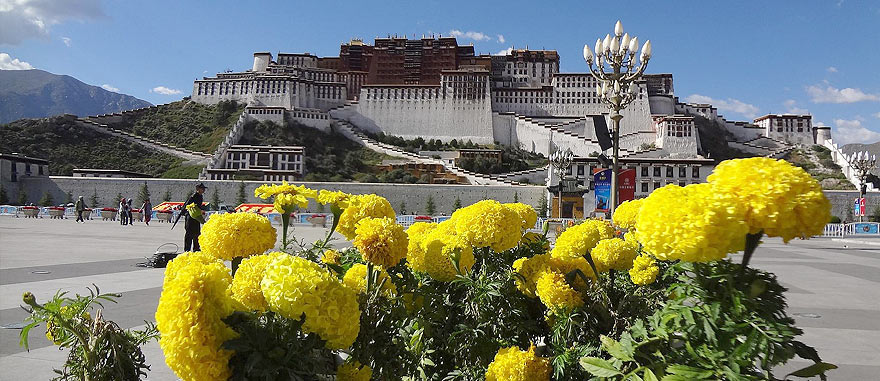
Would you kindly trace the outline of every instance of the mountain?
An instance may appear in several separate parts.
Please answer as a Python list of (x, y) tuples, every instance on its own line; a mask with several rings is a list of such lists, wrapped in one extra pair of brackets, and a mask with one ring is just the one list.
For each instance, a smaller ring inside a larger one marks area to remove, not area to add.
[(0, 70), (0, 124), (23, 118), (40, 118), (67, 113), (82, 116), (110, 113), (150, 106), (150, 103), (131, 96), (108, 91), (100, 87), (86, 84), (70, 76), (53, 74), (42, 70)]
[[(880, 142), (870, 143), (872, 144), (855, 143), (847, 144), (841, 147), (840, 148), (843, 153), (848, 155), (857, 152), (867, 151), (872, 155), (880, 156)], [(875, 168), (870, 172), (875, 175), (880, 176), (880, 168)]]

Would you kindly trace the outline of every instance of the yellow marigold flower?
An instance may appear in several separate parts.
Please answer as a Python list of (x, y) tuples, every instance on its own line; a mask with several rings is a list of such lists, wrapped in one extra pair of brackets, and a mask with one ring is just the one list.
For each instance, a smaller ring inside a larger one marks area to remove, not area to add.
[(277, 239), (276, 230), (267, 218), (254, 213), (226, 213), (213, 215), (202, 228), (202, 232), (199, 238), (199, 242), (203, 252), (224, 260), (231, 260), (236, 257), (247, 257), (252, 255), (261, 254), (274, 247)]
[(384, 218), (366, 218), (357, 225), (355, 238), (353, 244), (359, 251), (365, 260), (386, 268), (393, 267), (406, 257), (408, 242), (407, 235), (402, 226), (395, 223), (394, 219), (386, 217)]
[(521, 222), (521, 226), (523, 230), (531, 229), (534, 228), (537, 221), (537, 214), (533, 207), (529, 205), (521, 203), (508, 203), (503, 205), (508, 208), (509, 208), (515, 212), (519, 217)]
[(748, 227), (745, 223), (741, 204), (715, 192), (710, 184), (694, 184), (683, 187), (671, 184), (654, 191), (644, 200), (636, 227), (636, 237), (643, 246), (643, 250), (661, 260), (672, 260), (679, 259), (692, 262), (703, 262), (722, 259), (729, 253), (743, 250)]
[[(367, 274), (368, 266), (358, 263), (356, 263), (346, 272), (343, 278), (343, 283), (358, 294), (362, 294), (366, 292), (367, 284), (366, 278)], [(379, 275), (377, 279), (374, 279), (375, 284), (377, 285), (385, 281), (382, 287), (385, 295), (390, 297), (396, 294), (397, 290), (388, 273), (383, 269), (379, 268)]]
[(633, 283), (640, 285), (646, 285), (654, 282), (659, 272), (659, 269), (654, 258), (649, 255), (641, 254), (633, 261), (633, 267), (629, 270), (629, 274)]
[(497, 252), (505, 251), (516, 247), (522, 235), (522, 222), (520, 216), (513, 210), (494, 200), (484, 200), (453, 212), (453, 217), (456, 234), (466, 243), (474, 247), (490, 247)]
[(353, 196), (349, 194), (341, 191), (320, 190), (317, 197), (318, 202), (325, 205), (330, 204), (336, 204), (339, 208), (344, 209), (348, 206), (348, 200)]
[(794, 238), (805, 239), (822, 233), (826, 223), (830, 218), (831, 204), (824, 194), (818, 182), (802, 169), (782, 160), (778, 160), (762, 157), (728, 160), (719, 164), (708, 178), (714, 192), (726, 194), (745, 206), (745, 220), (748, 225), (750, 233), (757, 233), (762, 230), (768, 236), (782, 238), (786, 243)]
[(288, 255), (276, 258), (267, 268), (261, 283), (261, 289), (270, 309), (290, 319), (299, 319), (304, 315), (305, 319), (302, 329), (306, 332), (315, 333), (327, 342), (326, 346), (330, 349), (342, 349), (351, 346), (358, 334), (360, 325), (360, 312), (355, 291), (347, 287), (316, 263), (302, 258)]
[(408, 238), (408, 244), (406, 262), (408, 267), (417, 272), (427, 272), (427, 268), (425, 262), (425, 251), (422, 247), (422, 243), (427, 237), (430, 232), (437, 228), (438, 224), (434, 223), (420, 222), (416, 222), (409, 227), (406, 231)]
[(347, 361), (337, 368), (336, 381), (370, 381), (372, 374), (372, 370), (369, 366), (360, 364), (357, 360), (350, 360), (352, 361)]
[(396, 215), (389, 202), (383, 197), (371, 194), (365, 195), (354, 195), (349, 198), (349, 204), (341, 214), (339, 223), (337, 227), (338, 232), (350, 240), (354, 238), (357, 225), (360, 221), (366, 218), (381, 218), (385, 217), (395, 219)]
[(326, 264), (336, 264), (336, 265), (340, 264), (340, 255), (338, 251), (330, 249), (322, 252), (321, 261)]
[(261, 283), (268, 265), (277, 258), (288, 254), (280, 252), (272, 252), (267, 254), (253, 256), (243, 260), (234, 276), (230, 290), (233, 298), (235, 299), (248, 309), (254, 311), (266, 311), (268, 306), (261, 290)]
[(233, 312), (235, 302), (230, 298), (228, 289), (232, 281), (228, 268), (218, 259), (206, 264), (197, 255), (171, 266), (185, 255), (175, 259), (169, 263), (169, 269), (175, 267), (172, 278), (165, 280), (155, 317), (158, 329), (161, 334), (159, 342), (167, 364), (182, 380), (213, 380), (228, 379), (231, 375), (227, 364), (233, 352), (221, 347), (224, 342), (238, 335), (221, 320)]
[(309, 199), (317, 197), (317, 192), (304, 186), (297, 186), (284, 181), (279, 185), (271, 185), (265, 184), (255, 189), (255, 197), (263, 199), (267, 199), (274, 196), (274, 206), (277, 212), (284, 214), (293, 212), (294, 207), (299, 207), (304, 208), (308, 206)]
[(548, 271), (543, 271), (537, 279), (536, 286), (536, 293), (541, 302), (552, 312), (558, 311), (564, 309), (572, 309), (582, 306), (584, 302), (579, 293), (566, 282), (564, 275), (556, 272)]
[[(596, 276), (585, 257), (569, 258), (554, 258), (550, 257), (549, 261), (547, 262), (550, 270), (559, 274), (566, 275), (575, 270), (579, 270), (583, 273), (585, 277), (595, 280)], [(582, 290), (587, 286), (582, 277), (576, 276), (573, 281), (573, 285), (575, 289)]]
[(642, 199), (637, 199), (635, 200), (627, 201), (620, 204), (614, 211), (612, 218), (613, 223), (617, 226), (624, 229), (633, 229), (636, 224), (638, 216), (642, 206)]
[(176, 256), (173, 260), (167, 263), (164, 275), (163, 285), (175, 279), (180, 269), (195, 263), (204, 265), (217, 262), (217, 258), (200, 251), (198, 252), (185, 252)]
[(475, 263), (475, 258), (472, 247), (468, 246), (459, 245), (454, 237), (432, 234), (427, 239), (423, 241), (423, 249), (425, 252), (425, 260), (426, 272), (434, 279), (439, 281), (448, 282), (454, 280), (459, 273), (456, 269), (452, 258), (457, 256), (460, 274), (465, 274), (469, 272)]
[[(535, 243), (541, 241), (544, 237), (542, 234), (534, 232), (526, 232), (522, 237), (520, 242), (524, 244), (528, 244)], [(545, 242), (545, 249), (549, 249), (549, 242)]]
[(536, 355), (533, 343), (528, 351), (522, 351), (518, 347), (500, 348), (493, 361), (488, 367), (486, 375), (486, 381), (550, 381), (550, 367), (549, 360)]
[[(521, 258), (516, 260), (512, 267), (521, 277), (515, 277), (517, 288), (525, 295), (529, 297), (536, 297), (535, 289), (538, 278), (545, 272), (554, 272), (564, 276), (575, 270), (580, 270), (587, 277), (592, 279), (596, 278), (588, 262), (584, 257), (571, 258), (554, 258), (547, 254), (539, 254), (529, 258)], [(574, 277), (574, 286), (578, 289), (583, 289), (586, 285), (582, 278)]]
[(591, 251), (591, 255), (598, 272), (604, 272), (611, 269), (623, 271), (631, 268), (634, 260), (638, 254), (638, 245), (631, 242), (618, 238), (601, 239)]
[(555, 246), (551, 252), (551, 256), (559, 258), (571, 258), (582, 257), (597, 244), (599, 240), (614, 237), (614, 230), (609, 223), (604, 221), (591, 219), (574, 226), (568, 228), (557, 238)]
[[(53, 318), (46, 321), (46, 338), (54, 344), (56, 345), (60, 345), (67, 339), (68, 335), (58, 324), (55, 318)], [(76, 311), (69, 305), (64, 305), (59, 310), (63, 319), (70, 320), (74, 319)], [(87, 321), (91, 319), (90, 313), (84, 311), (80, 316), (80, 319)]]

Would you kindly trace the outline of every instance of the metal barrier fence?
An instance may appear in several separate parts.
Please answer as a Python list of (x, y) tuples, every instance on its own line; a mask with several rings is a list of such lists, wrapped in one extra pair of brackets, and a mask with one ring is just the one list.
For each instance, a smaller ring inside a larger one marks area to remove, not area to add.
[(824, 229), (823, 236), (826, 237), (859, 236), (880, 236), (880, 223), (876, 222), (854, 222), (856, 223), (838, 224), (827, 224)]

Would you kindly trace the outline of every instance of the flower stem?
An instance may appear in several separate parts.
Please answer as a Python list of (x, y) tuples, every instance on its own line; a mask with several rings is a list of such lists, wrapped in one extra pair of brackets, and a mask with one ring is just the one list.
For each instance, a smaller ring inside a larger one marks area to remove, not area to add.
[(744, 271), (746, 267), (747, 267), (754, 252), (760, 243), (760, 241), (764, 234), (762, 230), (757, 233), (753, 234), (746, 234), (746, 240), (744, 254), (743, 258), (741, 271)]

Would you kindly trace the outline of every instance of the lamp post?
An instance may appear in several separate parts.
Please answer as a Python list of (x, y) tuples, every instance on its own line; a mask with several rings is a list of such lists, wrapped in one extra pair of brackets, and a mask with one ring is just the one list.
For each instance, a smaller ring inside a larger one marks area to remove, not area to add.
[[(866, 151), (850, 154), (849, 156), (845, 156), (845, 159), (856, 172), (856, 175), (859, 181), (859, 197), (861, 200), (865, 196), (867, 185), (867, 178), (870, 173), (870, 171), (876, 167), (876, 155), (871, 155)], [(859, 215), (859, 222), (863, 222), (863, 216)]]
[(550, 156), (549, 160), (551, 165), (559, 177), (558, 190), (558, 206), (559, 218), (562, 218), (562, 190), (564, 177), (568, 169), (571, 166), (573, 158), (573, 153), (568, 147), (563, 151), (558, 149), (552, 154)]
[(595, 56), (588, 46), (584, 44), (583, 55), (591, 74), (597, 81), (596, 93), (604, 102), (608, 104), (611, 111), (612, 127), (613, 157), (609, 214), (612, 215), (618, 203), (619, 140), (620, 121), (623, 117), (619, 112), (625, 108), (639, 95), (640, 89), (636, 83), (642, 76), (651, 56), (651, 45), (650, 40), (646, 41), (642, 47), (637, 66), (636, 56), (639, 51), (638, 38), (624, 34), (621, 22), (617, 20), (613, 36), (609, 34), (603, 39), (597, 39), (595, 46)]

